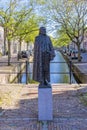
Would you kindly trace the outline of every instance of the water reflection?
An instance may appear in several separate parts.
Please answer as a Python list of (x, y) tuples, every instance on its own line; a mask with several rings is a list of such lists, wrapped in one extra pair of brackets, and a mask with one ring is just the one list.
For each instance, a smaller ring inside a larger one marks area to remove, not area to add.
[[(54, 52), (56, 53), (56, 55), (54, 59), (52, 62), (51, 61), (50, 67), (51, 79), (51, 83), (70, 83), (70, 79), (69, 68), (61, 53), (58, 51)], [(71, 83), (76, 83), (76, 82), (74, 78), (72, 74), (71, 76)], [(54, 62), (56, 62), (58, 63), (56, 63)], [(52, 63), (53, 62), (55, 63), (53, 63)]]
[[(28, 80), (32, 80), (32, 75), (33, 67), (33, 63), (29, 63), (28, 68)], [(21, 80), (21, 83), (26, 83), (26, 73), (23, 73)]]
[[(65, 61), (63, 57), (60, 52), (56, 52), (58, 51), (54, 52), (56, 53), (56, 55), (53, 61), (52, 61), (50, 65), (51, 80), (51, 83), (69, 83), (70, 79), (69, 76), (69, 70), (68, 66)], [(56, 63), (54, 62), (56, 62), (58, 63)], [(66, 74), (67, 72), (68, 74)], [(53, 62), (55, 63), (53, 63), (52, 62)]]
[(21, 78), (21, 83), (25, 84), (26, 82), (26, 74), (24, 72)]

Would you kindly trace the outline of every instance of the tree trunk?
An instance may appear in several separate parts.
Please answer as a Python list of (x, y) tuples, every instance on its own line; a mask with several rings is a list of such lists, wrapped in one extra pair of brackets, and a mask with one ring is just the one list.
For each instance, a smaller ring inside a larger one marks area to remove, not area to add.
[(8, 38), (8, 66), (10, 66), (11, 54), (11, 42)]
[(27, 42), (27, 52), (28, 50), (29, 42)]
[(4, 55), (6, 55), (6, 32), (7, 34), (6, 28), (4, 28)]
[(78, 44), (78, 62), (81, 62), (81, 55), (80, 44)]
[(19, 42), (19, 54), (21, 51), (21, 46), (22, 42), (20, 37)]

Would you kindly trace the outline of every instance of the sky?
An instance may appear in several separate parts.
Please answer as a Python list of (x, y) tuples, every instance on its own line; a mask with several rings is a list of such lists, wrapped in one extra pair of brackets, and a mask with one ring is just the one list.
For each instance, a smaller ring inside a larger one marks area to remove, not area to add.
[[(11, 0), (0, 0), (0, 7), (6, 7), (10, 1)], [(26, 4), (24, 5), (26, 5), (29, 0), (20, 0), (22, 5)]]

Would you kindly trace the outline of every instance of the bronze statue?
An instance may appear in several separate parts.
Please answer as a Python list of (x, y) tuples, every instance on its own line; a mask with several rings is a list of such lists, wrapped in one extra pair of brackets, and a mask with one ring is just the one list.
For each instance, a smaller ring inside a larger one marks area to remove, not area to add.
[(45, 27), (41, 27), (39, 31), (39, 35), (35, 38), (34, 48), (34, 52), (33, 67), (33, 80), (40, 82), (41, 85), (48, 85), (48, 84), (50, 81), (50, 61), (53, 60), (53, 59), (55, 56), (54, 48), (53, 47), (50, 37), (46, 35), (46, 29)]

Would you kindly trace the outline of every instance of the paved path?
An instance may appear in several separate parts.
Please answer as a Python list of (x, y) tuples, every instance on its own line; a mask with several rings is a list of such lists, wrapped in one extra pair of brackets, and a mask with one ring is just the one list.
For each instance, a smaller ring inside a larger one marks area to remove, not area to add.
[[(61, 84), (57, 84), (59, 85), (54, 85), (52, 86), (53, 100), (53, 116), (54, 118), (52, 122), (46, 122), (47, 124), (48, 130), (87, 130), (87, 107), (82, 104), (80, 99), (80, 95), (81, 95), (85, 92), (87, 92), (87, 87), (86, 83), (83, 87), (81, 85), (73, 84), (75, 85)], [(43, 130), (42, 127), (43, 126), (41, 122), (38, 122), (38, 89), (37, 85), (22, 85), (22, 88), (17, 100), (16, 101), (16, 102), (9, 106), (4, 106), (3, 109), (6, 109), (0, 117), (0, 130)], [(15, 88), (14, 91), (16, 91)]]

